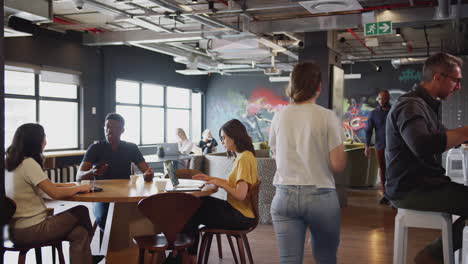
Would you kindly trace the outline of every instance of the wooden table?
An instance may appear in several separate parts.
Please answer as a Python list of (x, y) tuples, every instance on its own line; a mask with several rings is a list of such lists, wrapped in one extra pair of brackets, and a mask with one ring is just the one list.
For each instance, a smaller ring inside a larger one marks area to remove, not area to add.
[[(132, 176), (131, 179), (97, 180), (95, 185), (104, 189), (102, 192), (98, 192), (82, 194), (78, 194), (65, 200), (71, 201), (90, 202), (103, 202), (110, 203), (107, 218), (106, 225), (100, 251), (101, 255), (107, 255), (108, 252), (113, 252), (125, 250), (132, 247), (136, 247), (132, 241), (133, 236), (151, 234), (159, 231), (153, 229), (152, 223), (145, 217), (140, 212), (137, 207), (137, 202), (144, 198), (158, 193), (155, 182), (156, 178), (151, 182), (145, 182), (141, 176)], [(206, 186), (202, 191), (188, 192), (198, 197), (203, 196), (207, 196), (217, 191), (214, 187)]]

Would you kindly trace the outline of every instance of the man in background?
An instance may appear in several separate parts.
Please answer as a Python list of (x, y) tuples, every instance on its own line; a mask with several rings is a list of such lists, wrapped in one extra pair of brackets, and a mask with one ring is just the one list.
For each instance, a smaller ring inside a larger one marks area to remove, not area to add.
[[(111, 113), (106, 116), (104, 130), (106, 139), (90, 145), (84, 157), (77, 174), (78, 181), (83, 180), (88, 180), (125, 179), (129, 179), (131, 174), (131, 163), (133, 162), (143, 172), (145, 178), (152, 178), (154, 174), (153, 170), (148, 166), (136, 144), (120, 140), (121, 136), (124, 131), (125, 122), (123, 117), (116, 113)], [(104, 231), (109, 204), (107, 203), (93, 203), (93, 212), (100, 229)]]
[[(383, 90), (378, 93), (377, 101), (379, 105), (370, 113), (368, 118), (366, 130), (366, 146), (364, 152), (365, 156), (370, 159), (371, 155), (370, 148), (372, 135), (375, 129), (375, 144), (374, 146), (379, 168), (379, 172), (383, 193), (385, 193), (385, 183), (386, 179), (385, 175), (386, 167), (385, 159), (386, 133), (385, 135), (386, 127), (386, 119), (391, 107), (389, 103), (390, 97), (388, 90)], [(388, 199), (383, 196), (380, 201), (380, 204), (387, 204), (389, 203)]]

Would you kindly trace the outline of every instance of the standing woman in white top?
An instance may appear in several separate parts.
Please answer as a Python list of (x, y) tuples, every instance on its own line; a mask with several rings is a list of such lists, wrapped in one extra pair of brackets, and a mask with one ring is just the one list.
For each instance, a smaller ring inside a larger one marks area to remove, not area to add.
[(182, 128), (178, 128), (176, 129), (176, 133), (178, 140), (178, 149), (180, 153), (185, 154), (189, 154), (192, 152), (193, 144), (187, 137), (185, 132)]
[(276, 161), (277, 169), (273, 182), (276, 187), (276, 193), (272, 202), (271, 211), (274, 227), (279, 246), (280, 263), (303, 263), (303, 254), (306, 228), (310, 229), (311, 244), (316, 263), (320, 264), (337, 263), (336, 255), (339, 243), (340, 225), (340, 208), (336, 191), (333, 174), (342, 172), (346, 164), (346, 159), (342, 143), (343, 137), (338, 118), (332, 111), (316, 104), (316, 100), (320, 93), (322, 82), (320, 68), (316, 63), (300, 63), (294, 67), (287, 93), (290, 98), (291, 103), (275, 115), (272, 121), (269, 141)]
[(43, 170), (43, 158), (42, 153), (46, 143), (44, 130), (41, 125), (29, 123), (21, 126), (16, 130), (11, 146), (7, 148), (5, 164), (7, 170), (6, 177), (6, 191), (8, 196), (15, 201), (17, 207), (10, 226), (10, 237), (13, 242), (18, 245), (36, 244), (56, 240), (65, 240), (70, 241), (70, 264), (85, 264), (96, 263), (101, 260), (102, 256), (91, 257), (90, 243), (93, 232), (88, 210), (85, 206), (80, 205), (53, 216), (47, 216), (46, 207), (42, 198), (39, 194), (41, 190), (54, 199), (61, 199), (72, 196), (80, 192), (89, 192), (92, 188), (88, 185), (62, 184), (55, 184), (50, 181)]

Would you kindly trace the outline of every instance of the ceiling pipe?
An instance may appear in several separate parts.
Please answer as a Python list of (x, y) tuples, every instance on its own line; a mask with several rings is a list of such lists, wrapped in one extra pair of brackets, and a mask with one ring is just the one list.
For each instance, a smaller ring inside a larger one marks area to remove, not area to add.
[(373, 55), (377, 55), (373, 50), (372, 48), (368, 47), (365, 43), (352, 29), (348, 28), (347, 27), (347, 31), (350, 32), (353, 36), (355, 38), (362, 44), (362, 46), (366, 47), (371, 53)]
[(401, 65), (418, 64), (423, 64), (427, 59), (427, 57), (422, 57), (418, 58), (404, 58), (392, 59), (391, 62), (392, 66), (396, 69), (398, 69)]
[(436, 13), (437, 17), (442, 18), (446, 18), (450, 17), (450, 0), (438, 0), (438, 5)]

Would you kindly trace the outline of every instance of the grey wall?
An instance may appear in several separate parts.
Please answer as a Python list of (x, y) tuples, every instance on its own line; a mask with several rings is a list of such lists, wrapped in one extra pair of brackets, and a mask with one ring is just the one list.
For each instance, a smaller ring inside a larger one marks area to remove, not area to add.
[[(6, 61), (9, 62), (48, 66), (82, 72), (82, 104), (83, 134), (82, 147), (86, 148), (95, 140), (103, 138), (103, 132), (102, 128), (105, 114), (115, 111), (115, 80), (118, 78), (137, 81), (142, 81), (197, 90), (203, 90), (206, 86), (206, 77), (186, 76), (176, 73), (174, 69), (182, 69), (186, 66), (175, 63), (171, 56), (164, 55), (134, 47), (120, 46), (112, 46), (99, 48), (95, 47), (82, 46), (79, 34), (70, 33), (64, 34), (49, 31), (30, 25), (23, 25), (25, 31), (34, 33), (34, 37), (5, 38), (5, 47)], [(91, 109), (94, 105), (97, 109), (96, 115), (91, 114)]]
[[(210, 129), (217, 140), (219, 139), (218, 132), (221, 126), (227, 121), (234, 118), (238, 119), (243, 122), (254, 141), (261, 141), (268, 140), (268, 131), (274, 110), (282, 105), (287, 103), (285, 96), (284, 89), (288, 83), (273, 83), (269, 82), (268, 77), (263, 75), (244, 75), (222, 76), (216, 74), (209, 78), (206, 94), (206, 126)], [(219, 146), (217, 151), (224, 150), (223, 146)]]
[[(442, 107), (442, 117), (444, 125), (448, 128), (451, 129), (463, 126), (468, 124), (468, 89), (467, 82), (463, 81), (461, 91), (458, 91), (455, 93), (445, 101), (443, 102)], [(462, 75), (465, 77), (465, 81), (468, 75), (468, 59), (464, 58), (464, 67), (462, 70)]]

